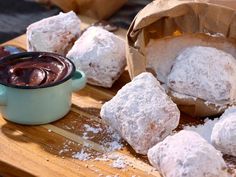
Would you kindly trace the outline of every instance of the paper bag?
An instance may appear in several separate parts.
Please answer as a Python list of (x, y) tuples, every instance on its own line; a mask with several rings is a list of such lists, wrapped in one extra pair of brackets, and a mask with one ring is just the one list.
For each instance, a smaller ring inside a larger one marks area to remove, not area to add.
[[(174, 62), (173, 56), (172, 46), (170, 41), (174, 39), (178, 43), (174, 45), (175, 51), (184, 47), (197, 45), (212, 46), (230, 53), (236, 58), (236, 12), (231, 8), (227, 8), (216, 4), (208, 3), (209, 2), (219, 3), (221, 0), (197, 0), (159, 0), (157, 1), (153, 1), (137, 14), (130, 27), (127, 34), (127, 43), (126, 47), (128, 68), (131, 78), (145, 71), (149, 71), (156, 74), (158, 80), (164, 83), (166, 75), (171, 68)], [(212, 104), (204, 100), (188, 97), (177, 97), (169, 91), (168, 93), (179, 107), (181, 111), (196, 117), (214, 116), (222, 113), (229, 105), (220, 105)], [(163, 53), (173, 57), (170, 61), (159, 59), (158, 61), (154, 62), (158, 72), (162, 72), (163, 78), (159, 77), (158, 73), (156, 73), (148, 66), (150, 61), (147, 61), (146, 45), (152, 40), (154, 40), (157, 46), (155, 53), (157, 56)], [(235, 5), (235, 1), (231, 3)]]
[(207, 2), (220, 5), (225, 6), (229, 8), (231, 8), (236, 9), (236, 0), (206, 0), (206, 2)]

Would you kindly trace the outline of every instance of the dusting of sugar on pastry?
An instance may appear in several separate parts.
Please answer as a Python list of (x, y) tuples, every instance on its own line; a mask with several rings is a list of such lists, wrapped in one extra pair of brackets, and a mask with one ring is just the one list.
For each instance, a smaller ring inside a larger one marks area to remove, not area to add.
[(90, 84), (95, 85), (106, 87), (111, 87), (112, 85), (119, 77), (123, 72), (126, 65), (125, 52), (125, 41), (114, 34), (103, 29), (99, 27), (89, 27), (75, 43), (71, 50), (68, 52), (67, 57), (72, 60), (78, 69), (84, 71)]
[(123, 147), (124, 146), (122, 141), (123, 141), (122, 137), (120, 136), (118, 132), (113, 129), (112, 127), (108, 126), (106, 129), (108, 134), (110, 135), (107, 137), (105, 137), (98, 143), (102, 145), (107, 152), (113, 152), (113, 151), (122, 149)]
[(66, 13), (61, 13), (58, 15), (43, 19), (28, 26), (26, 34), (27, 36), (27, 50), (30, 51), (37, 51), (52, 52), (60, 54), (65, 55), (72, 46), (75, 40), (79, 37), (80, 33), (80, 26), (81, 22), (79, 18), (73, 11)]
[(210, 144), (199, 135), (192, 131), (183, 130), (171, 136), (168, 136), (165, 140), (159, 143), (153, 147), (148, 151), (148, 158), (151, 164), (158, 169), (159, 172), (163, 175), (167, 177), (181, 177), (185, 176), (190, 177), (228, 177), (229, 175), (227, 171), (226, 165), (222, 157), (222, 154), (218, 151)]
[(72, 155), (73, 158), (76, 159), (83, 161), (91, 159), (91, 153), (84, 152), (86, 151), (83, 149), (79, 152), (77, 152)]
[(100, 114), (102, 119), (103, 119), (113, 128), (118, 131), (121, 136), (133, 147), (136, 152), (142, 154), (146, 154), (149, 148), (156, 144), (158, 142), (162, 140), (167, 136), (178, 126), (180, 113), (177, 107), (168, 96), (165, 91), (161, 86), (154, 76), (150, 73), (144, 72), (136, 77), (129, 83), (127, 84), (118, 91), (117, 95), (103, 105)]
[(212, 132), (211, 137), (211, 141), (214, 146), (223, 153), (226, 154), (234, 156), (236, 156), (236, 107), (232, 107), (228, 109), (227, 109), (224, 114), (220, 117), (220, 119), (215, 125)]
[(88, 134), (97, 134), (102, 131), (102, 128), (100, 127), (94, 127), (87, 124), (84, 124), (84, 129), (83, 136), (81, 136), (85, 139), (90, 139), (95, 137), (93, 136), (88, 136)]
[(122, 169), (126, 168), (126, 164), (125, 159), (121, 156), (119, 157), (115, 160), (112, 162), (111, 166), (114, 168)]
[(214, 103), (231, 103), (235, 101), (236, 97), (236, 59), (230, 54), (220, 50), (210, 47), (194, 46), (196, 47), (191, 47), (184, 50), (178, 55), (171, 71), (167, 79), (167, 85), (174, 91), (199, 98)]
[(93, 127), (87, 124), (84, 124), (85, 131), (87, 132), (91, 132), (95, 134), (96, 134), (102, 131), (102, 128), (100, 127)]

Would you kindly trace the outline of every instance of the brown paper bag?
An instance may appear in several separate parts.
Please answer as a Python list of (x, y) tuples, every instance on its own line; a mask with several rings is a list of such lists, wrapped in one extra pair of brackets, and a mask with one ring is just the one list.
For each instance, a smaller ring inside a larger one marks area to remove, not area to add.
[(52, 3), (58, 6), (64, 11), (66, 12), (72, 10), (82, 15), (88, 16), (98, 20), (105, 19), (112, 15), (115, 12), (127, 2), (127, 0), (118, 0), (120, 1), (114, 0), (50, 0), (51, 2)]
[[(160, 55), (163, 53), (172, 57), (169, 62), (160, 58), (155, 63), (157, 68), (156, 72), (163, 70), (165, 74), (162, 76), (164, 77), (173, 65), (176, 54), (173, 52), (179, 49), (172, 50), (173, 46), (180, 49), (184, 47), (197, 45), (212, 46), (230, 53), (236, 57), (236, 14), (234, 10), (214, 4), (208, 3), (204, 0), (157, 0), (159, 1), (154, 1), (141, 10), (132, 22), (127, 34), (127, 44), (126, 48), (127, 52), (127, 61), (129, 73), (131, 78), (145, 71), (150, 71), (158, 76), (158, 80), (164, 83), (164, 78), (163, 80), (151, 69), (153, 68), (147, 66), (148, 61), (146, 59), (146, 46), (150, 40), (156, 41), (157, 49), (155, 54)], [(190, 98), (192, 97), (177, 97), (171, 91), (169, 94), (183, 112), (190, 114), (192, 116), (202, 117), (207, 116), (213, 116), (221, 113), (230, 105), (226, 105), (224, 107), (209, 103), (206, 104), (205, 100)], [(215, 35), (220, 33), (220, 37), (213, 37), (210, 35)], [(174, 46), (171, 42), (173, 39), (176, 41)], [(214, 3), (219, 3), (219, 1), (215, 0)], [(213, 0), (207, 0), (212, 2)], [(165, 67), (167, 67), (166, 72)]]
[(236, 9), (236, 0), (206, 0), (206, 2), (207, 2), (220, 5), (235, 9)]

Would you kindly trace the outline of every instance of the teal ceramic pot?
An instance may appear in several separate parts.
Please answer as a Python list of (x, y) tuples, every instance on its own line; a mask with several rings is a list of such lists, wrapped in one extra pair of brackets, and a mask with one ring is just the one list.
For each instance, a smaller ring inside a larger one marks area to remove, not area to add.
[[(65, 78), (59, 82), (51, 85), (47, 85), (43, 87), (33, 88), (25, 86), (17, 86), (5, 84), (0, 84), (0, 110), (3, 117), (8, 120), (16, 123), (30, 125), (46, 124), (57, 120), (61, 118), (67, 114), (70, 110), (71, 104), (71, 97), (73, 91), (77, 91), (83, 88), (86, 84), (86, 76), (82, 71), (76, 70), (74, 64), (70, 61), (68, 61), (72, 64), (73, 68), (70, 74)], [(33, 55), (37, 55), (41, 52), (26, 52), (24, 53), (16, 54), (3, 58), (7, 60), (15, 58), (25, 57), (29, 57)], [(50, 55), (57, 55), (55, 54), (47, 53)]]

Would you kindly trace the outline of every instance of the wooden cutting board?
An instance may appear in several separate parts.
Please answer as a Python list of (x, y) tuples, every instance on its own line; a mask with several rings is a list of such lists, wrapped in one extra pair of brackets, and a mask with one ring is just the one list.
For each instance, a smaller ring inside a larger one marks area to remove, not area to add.
[[(127, 69), (111, 89), (106, 89), (99, 87), (88, 85), (82, 90), (73, 94), (72, 100), (73, 104), (70, 113), (62, 119), (56, 122), (50, 124), (38, 126), (24, 126), (11, 123), (0, 117), (0, 176), (41, 176), (45, 177), (56, 176), (66, 176), (70, 177), (77, 176), (91, 177), (95, 176), (118, 175), (122, 177), (142, 176), (140, 177), (155, 176), (160, 177), (160, 175), (148, 162), (147, 157), (138, 155), (134, 152), (130, 146), (125, 143), (123, 149), (110, 153), (117, 155), (122, 156), (128, 164), (125, 168), (119, 169), (112, 166), (112, 160), (95, 160), (96, 156), (99, 156), (104, 152), (101, 143), (104, 138), (109, 138), (110, 134), (106, 129), (106, 127), (99, 117), (100, 109), (103, 103), (111, 99), (123, 85), (130, 81)], [(79, 160), (72, 157), (74, 152), (79, 152), (83, 149), (85, 145), (88, 152), (94, 154), (94, 158), (90, 160), (84, 161)], [(26, 36), (24, 35), (5, 43), (26, 48)], [(84, 125), (96, 126), (103, 129), (98, 133), (90, 133), (88, 138), (84, 138)], [(183, 115), (181, 117), (181, 125), (191, 123), (196, 124), (202, 121)], [(83, 22), (83, 28), (87, 27), (95, 21), (86, 17), (81, 17)], [(125, 30), (120, 29), (116, 34), (124, 38), (126, 33)]]

